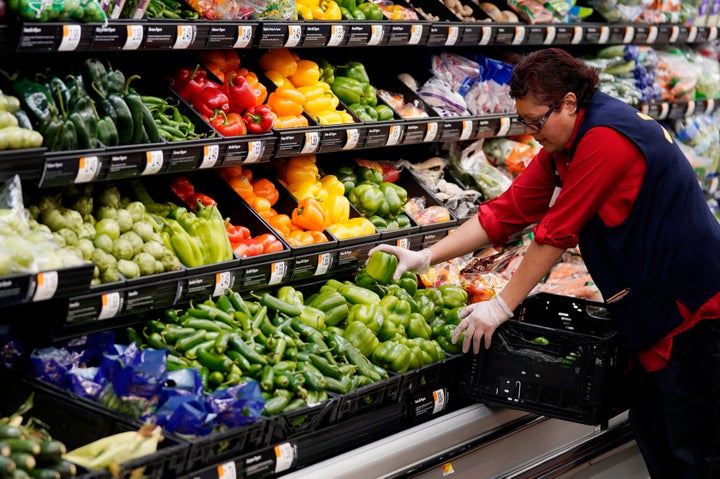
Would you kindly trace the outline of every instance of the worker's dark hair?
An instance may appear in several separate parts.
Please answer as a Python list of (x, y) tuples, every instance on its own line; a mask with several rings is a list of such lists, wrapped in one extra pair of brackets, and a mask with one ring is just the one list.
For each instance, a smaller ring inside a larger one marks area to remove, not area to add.
[(587, 65), (564, 50), (557, 48), (548, 48), (533, 52), (519, 60), (514, 67), (510, 83), (510, 96), (516, 99), (531, 95), (541, 104), (558, 105), (569, 91), (576, 95), (579, 107), (586, 106), (597, 87), (599, 82), (599, 77), (596, 69)]

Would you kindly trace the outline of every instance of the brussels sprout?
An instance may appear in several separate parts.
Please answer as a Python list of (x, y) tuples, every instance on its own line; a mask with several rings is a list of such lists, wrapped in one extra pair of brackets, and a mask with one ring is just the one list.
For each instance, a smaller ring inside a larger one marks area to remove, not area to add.
[(119, 208), (117, 211), (117, 216), (116, 220), (120, 227), (120, 232), (123, 233), (132, 229), (133, 224), (133, 220), (131, 214), (127, 210), (123, 208)]
[(118, 238), (113, 241), (112, 254), (117, 260), (126, 259), (130, 260), (134, 255), (134, 248), (130, 240), (124, 238)]
[(96, 249), (99, 249), (106, 253), (111, 253), (113, 244), (112, 238), (106, 234), (101, 234), (94, 237), (93, 244)]
[(147, 221), (141, 221), (143, 220), (135, 222), (132, 226), (132, 230), (145, 242), (151, 241), (155, 233), (152, 225)]
[(141, 270), (140, 266), (133, 261), (125, 259), (118, 260), (117, 268), (120, 273), (126, 278), (131, 279), (141, 276)]
[(105, 234), (113, 240), (119, 238), (120, 234), (120, 227), (117, 221), (113, 219), (107, 218), (103, 218), (95, 224), (96, 235), (101, 235)]

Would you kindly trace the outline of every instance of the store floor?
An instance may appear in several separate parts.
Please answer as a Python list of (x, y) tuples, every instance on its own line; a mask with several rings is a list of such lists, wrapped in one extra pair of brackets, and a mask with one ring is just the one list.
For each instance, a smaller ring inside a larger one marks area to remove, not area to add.
[(611, 454), (594, 460), (583, 469), (557, 479), (615, 479), (619, 478), (630, 479), (649, 479), (650, 477), (639, 451), (634, 442), (627, 445), (624, 449), (615, 451)]

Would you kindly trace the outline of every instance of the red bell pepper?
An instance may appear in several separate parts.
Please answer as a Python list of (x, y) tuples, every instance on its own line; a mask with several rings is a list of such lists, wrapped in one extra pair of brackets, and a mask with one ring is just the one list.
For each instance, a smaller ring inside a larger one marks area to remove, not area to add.
[(213, 116), (218, 109), (226, 113), (230, 110), (229, 100), (226, 94), (218, 87), (206, 85), (202, 90), (193, 94), (190, 101), (194, 109), (203, 116), (209, 118)]
[(201, 91), (209, 81), (207, 78), (207, 73), (205, 69), (200, 68), (199, 63), (194, 69), (184, 68), (180, 68), (171, 81), (172, 88), (177, 92), (180, 97), (189, 102), (194, 94)]
[(194, 193), (195, 195), (194, 187), (187, 177), (183, 175), (173, 177), (169, 185), (171, 189), (178, 197), (187, 202), (188, 197), (189, 199)]
[(215, 200), (209, 196), (205, 194), (201, 193), (194, 193), (189, 197), (187, 202), (194, 211), (199, 202), (201, 206), (212, 206), (217, 204)]
[(248, 132), (255, 134), (269, 132), (274, 123), (274, 116), (272, 111), (268, 105), (263, 104), (261, 105), (255, 105), (248, 108), (243, 115), (243, 117), (247, 124)]
[(251, 236), (249, 229), (247, 227), (240, 225), (234, 225), (227, 221), (226, 225), (226, 229), (228, 236), (229, 241), (232, 243), (236, 243), (242, 240), (250, 238)]
[(233, 73), (223, 85), (223, 89), (230, 101), (230, 111), (235, 112), (240, 114), (244, 113), (246, 109), (256, 104), (256, 97), (255, 92), (249, 81), (244, 77), (235, 73)]
[(240, 114), (231, 112), (226, 114), (223, 110), (216, 110), (210, 120), (212, 126), (224, 136), (241, 136), (247, 134), (247, 126), (244, 120)]
[(258, 255), (263, 253), (263, 246), (261, 242), (256, 239), (248, 238), (249, 239), (244, 239), (232, 244), (233, 250), (239, 257), (246, 257)]

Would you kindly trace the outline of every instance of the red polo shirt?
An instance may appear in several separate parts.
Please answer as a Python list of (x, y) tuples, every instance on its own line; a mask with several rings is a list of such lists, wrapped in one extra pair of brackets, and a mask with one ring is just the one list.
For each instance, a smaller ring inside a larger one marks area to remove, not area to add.
[[(607, 226), (619, 225), (629, 215), (642, 183), (646, 168), (646, 162), (640, 150), (626, 137), (610, 127), (597, 127), (590, 129), (577, 145), (574, 157), (569, 157), (569, 150), (584, 116), (584, 110), (580, 110), (571, 139), (565, 149), (553, 154), (563, 187), (553, 206), (549, 206), (556, 184), (550, 155), (542, 149), (505, 193), (480, 205), (478, 217), (494, 245), (503, 245), (514, 233), (535, 222), (534, 233), (535, 241), (561, 248), (571, 248), (577, 245), (579, 232), (588, 220), (597, 214)], [(685, 321), (654, 347), (638, 354), (638, 359), (649, 372), (665, 367), (670, 356), (673, 336), (691, 327), (702, 318), (720, 318), (720, 292), (694, 314), (678, 304)]]

